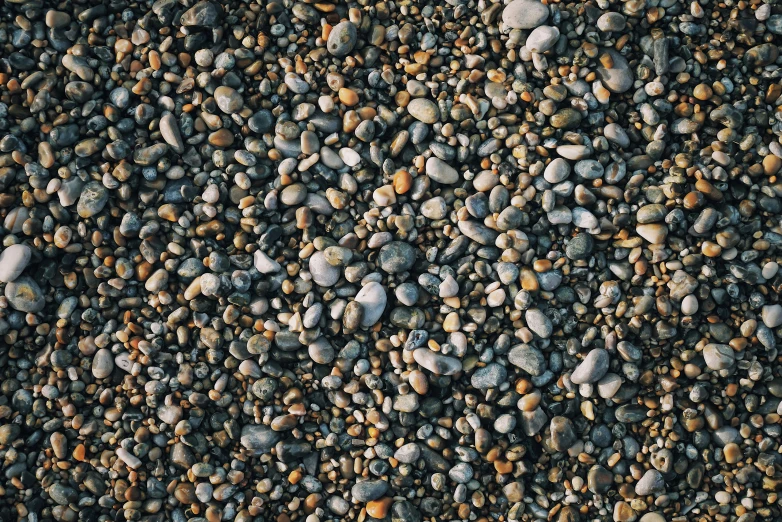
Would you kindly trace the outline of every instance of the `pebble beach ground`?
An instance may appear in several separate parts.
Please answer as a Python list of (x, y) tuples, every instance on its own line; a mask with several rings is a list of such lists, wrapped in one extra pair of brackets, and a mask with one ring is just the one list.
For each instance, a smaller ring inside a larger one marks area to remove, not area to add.
[(746, 522), (782, 520), (782, 360), (777, 347), (782, 331), (782, 178), (782, 5), (758, 0), (417, 1), (169, 0), (5, 0), (0, 12), (0, 521), (285, 522), (515, 522)]

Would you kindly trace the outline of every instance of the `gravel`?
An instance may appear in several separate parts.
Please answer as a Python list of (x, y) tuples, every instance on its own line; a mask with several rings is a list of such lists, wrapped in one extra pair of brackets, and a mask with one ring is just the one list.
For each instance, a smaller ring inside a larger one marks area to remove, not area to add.
[(0, 521), (309, 522), (364, 521), (652, 522), (781, 520), (780, 496), (782, 280), (777, 249), (782, 247), (781, 7), (773, 2), (546, 2), (527, 0), (444, 2), (249, 2), (205, 0), (58, 2), (0, 1)]

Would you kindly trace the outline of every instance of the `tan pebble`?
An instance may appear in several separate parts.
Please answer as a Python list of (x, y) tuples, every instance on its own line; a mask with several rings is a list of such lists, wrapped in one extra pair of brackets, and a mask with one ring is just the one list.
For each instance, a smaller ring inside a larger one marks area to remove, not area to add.
[(340, 102), (347, 106), (351, 107), (356, 105), (359, 100), (358, 94), (354, 91), (348, 88), (340, 88), (338, 94)]
[(367, 513), (371, 518), (381, 519), (385, 518), (393, 501), (392, 497), (386, 497), (378, 500), (371, 501), (367, 503)]
[(393, 185), (394, 189), (397, 194), (403, 194), (407, 193), (410, 189), (412, 185), (412, 176), (408, 171), (404, 170), (398, 170), (394, 176), (393, 181)]
[(456, 312), (452, 312), (448, 314), (443, 322), (443, 330), (450, 333), (455, 332), (459, 330), (461, 326), (461, 322), (459, 316)]
[(396, 194), (392, 185), (384, 185), (374, 190), (373, 195), (373, 199), (376, 204), (381, 207), (390, 206), (396, 203)]
[(698, 85), (693, 89), (693, 96), (697, 99), (703, 101), (710, 99), (713, 94), (712, 88), (707, 85), (702, 83)]
[(768, 154), (762, 161), (763, 170), (765, 175), (770, 176), (777, 174), (782, 166), (782, 159), (772, 154)]

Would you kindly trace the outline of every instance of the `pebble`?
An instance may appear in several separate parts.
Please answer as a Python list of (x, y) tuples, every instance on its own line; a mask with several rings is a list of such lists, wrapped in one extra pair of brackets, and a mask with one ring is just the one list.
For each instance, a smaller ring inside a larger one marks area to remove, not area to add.
[(264, 454), (269, 452), (279, 439), (279, 434), (267, 426), (263, 425), (257, 425), (247, 424), (242, 428), (240, 441), (242, 446), (256, 455)]
[(439, 158), (433, 156), (426, 160), (426, 168), (425, 168), (428, 178), (438, 183), (446, 185), (451, 185), (457, 183), (459, 180), (459, 174), (457, 170)]
[(37, 282), (28, 276), (20, 276), (13, 281), (6, 284), (4, 294), (10, 305), (15, 310), (28, 313), (40, 313), (44, 308), (46, 303), (44, 294)]
[(367, 502), (379, 499), (388, 492), (388, 482), (381, 480), (365, 480), (356, 483), (351, 490), (351, 495), (357, 502)]
[(434, 352), (426, 348), (418, 348), (413, 353), (415, 362), (425, 369), (435, 374), (442, 375), (452, 375), (462, 371), (462, 363), (459, 359)]
[(332, 28), (327, 41), (326, 47), (331, 55), (338, 57), (342, 57), (351, 53), (357, 43), (358, 35), (355, 25), (351, 22), (347, 21), (343, 21)]
[(483, 389), (495, 388), (507, 380), (507, 372), (505, 367), (496, 363), (492, 363), (477, 370), (472, 374), (471, 383), (474, 388)]
[(508, 361), (515, 366), (516, 366), (533, 376), (542, 376), (546, 369), (546, 360), (542, 353), (537, 349), (531, 346), (522, 344), (512, 348), (508, 354)]
[(106, 188), (101, 184), (97, 182), (90, 182), (83, 187), (77, 205), (77, 211), (80, 217), (85, 218), (89, 218), (97, 214), (102, 211), (108, 202), (109, 198), (109, 194)]
[(638, 481), (635, 486), (635, 494), (643, 496), (661, 493), (665, 492), (665, 482), (661, 473), (656, 470), (647, 470), (644, 474)]
[(573, 425), (570, 419), (560, 416), (556, 416), (551, 419), (550, 425), (551, 441), (552, 448), (556, 451), (567, 451), (576, 442), (576, 438)]
[[(770, 328), (775, 328), (782, 325), (782, 305), (778, 304), (771, 305), (765, 305), (762, 309), (761, 315), (764, 325)], [(0, 261), (2, 261), (2, 255), (0, 255)], [(1, 276), (0, 280), (2, 280)]]
[(502, 13), (502, 20), (505, 25), (513, 29), (533, 29), (538, 27), (544, 23), (549, 17), (549, 11), (547, 7), (537, 0), (514, 0), (506, 5)]
[(355, 301), (361, 304), (363, 310), (361, 322), (361, 326), (365, 328), (369, 328), (378, 322), (382, 316), (385, 310), (387, 302), (387, 296), (384, 287), (378, 282), (372, 281), (363, 287), (356, 296)]
[(627, 91), (632, 87), (634, 80), (633, 74), (627, 61), (624, 56), (615, 51), (607, 48), (604, 52), (605, 59), (600, 62), (601, 64), (596, 70), (597, 73), (604, 85), (610, 91), (616, 93), (623, 93)]
[(104, 348), (97, 351), (93, 357), (92, 362), (92, 374), (97, 379), (104, 379), (110, 376), (114, 368), (114, 357), (110, 350)]
[(9, 246), (0, 252), (0, 282), (9, 283), (15, 281), (24, 271), (30, 263), (32, 256), (32, 251), (29, 246), (22, 244), (14, 244)]
[(609, 368), (610, 358), (606, 350), (600, 348), (596, 348), (589, 351), (582, 361), (578, 365), (570, 376), (570, 380), (575, 384), (588, 384), (597, 382), (606, 375)]
[(626, 20), (625, 15), (615, 12), (607, 12), (598, 17), (596, 24), (598, 29), (603, 32), (620, 31), (625, 28)]
[(713, 370), (722, 370), (733, 367), (735, 361), (735, 356), (731, 346), (720, 344), (707, 344), (703, 350), (703, 356), (707, 366)]
[(559, 38), (560, 34), (559, 30), (555, 27), (548, 26), (540, 26), (531, 31), (526, 41), (526, 47), (531, 51), (537, 53), (544, 53), (552, 48)]
[(553, 326), (550, 320), (540, 309), (533, 308), (526, 311), (525, 315), (525, 319), (530, 330), (542, 338), (547, 339), (553, 334)]
[(326, 258), (322, 252), (317, 252), (309, 258), (309, 268), (313, 281), (318, 285), (324, 287), (331, 287), (337, 283), (341, 275), (341, 271), (339, 267), (334, 266), (327, 262)]
[(381, 247), (378, 257), (381, 269), (390, 274), (396, 274), (404, 272), (412, 268), (416, 259), (415, 249), (410, 244), (399, 241), (393, 241)]
[[(440, 115), (438, 107), (433, 101), (423, 98), (412, 99), (407, 107), (408, 112), (416, 119), (426, 124), (433, 124), (440, 119)], [(426, 172), (429, 173), (428, 167)], [(437, 158), (429, 158), (433, 160)], [(427, 168), (429, 162), (427, 160)]]

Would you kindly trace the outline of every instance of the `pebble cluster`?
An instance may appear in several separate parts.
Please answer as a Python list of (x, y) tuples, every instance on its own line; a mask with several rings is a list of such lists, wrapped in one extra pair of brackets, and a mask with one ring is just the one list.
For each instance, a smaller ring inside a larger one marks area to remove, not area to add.
[(279, 522), (375, 521), (748, 522), (782, 520), (782, 360), (777, 346), (782, 332), (782, 56), (782, 6), (771, 0), (393, 0), (334, 2), (330, 0), (4, 0), (0, 10), (0, 521)]

